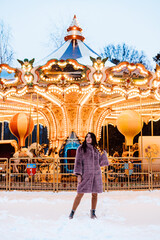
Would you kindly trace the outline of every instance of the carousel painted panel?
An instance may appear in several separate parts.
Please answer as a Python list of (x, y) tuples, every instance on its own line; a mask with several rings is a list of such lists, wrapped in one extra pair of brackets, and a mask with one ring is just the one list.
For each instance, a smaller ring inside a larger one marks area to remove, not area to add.
[(142, 160), (142, 171), (147, 172), (148, 170), (148, 165), (149, 163), (148, 158), (152, 158), (152, 163), (151, 161), (152, 167), (152, 171), (155, 172), (160, 172), (160, 136), (144, 136), (141, 138), (140, 136), (138, 141), (139, 147), (139, 156), (141, 157), (145, 157)]

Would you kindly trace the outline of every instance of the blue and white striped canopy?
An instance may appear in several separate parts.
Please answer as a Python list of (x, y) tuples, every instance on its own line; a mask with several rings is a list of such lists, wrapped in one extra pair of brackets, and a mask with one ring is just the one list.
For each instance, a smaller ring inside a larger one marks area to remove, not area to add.
[[(55, 52), (56, 56), (61, 60), (61, 59), (65, 60), (70, 58), (71, 59), (82, 60), (83, 57), (88, 56), (88, 57), (91, 56), (97, 58), (99, 55), (83, 42), (81, 40), (69, 40), (60, 49)], [(74, 46), (74, 42), (72, 41), (75, 41), (75, 45)]]
[(48, 61), (52, 59), (65, 60), (70, 59), (74, 59), (78, 61), (80, 63), (84, 65), (90, 65), (91, 63), (90, 56), (94, 58), (96, 58), (100, 56), (87, 45), (83, 42), (80, 40), (75, 40), (71, 39), (63, 43), (60, 47), (44, 58), (38, 63), (43, 64), (41, 63), (45, 64)]

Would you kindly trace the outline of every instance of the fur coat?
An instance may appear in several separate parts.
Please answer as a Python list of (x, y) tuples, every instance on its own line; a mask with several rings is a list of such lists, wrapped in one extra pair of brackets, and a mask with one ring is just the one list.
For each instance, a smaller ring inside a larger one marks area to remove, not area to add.
[(104, 153), (101, 155), (99, 151), (90, 144), (87, 144), (86, 152), (85, 153), (82, 147), (83, 146), (79, 146), (76, 152), (76, 156), (74, 168), (74, 174), (78, 176), (79, 175), (83, 176), (82, 177), (82, 181), (78, 184), (77, 191), (79, 193), (101, 193), (103, 190), (102, 177), (101, 170), (100, 166), (108, 166), (109, 164), (108, 159), (106, 153)]

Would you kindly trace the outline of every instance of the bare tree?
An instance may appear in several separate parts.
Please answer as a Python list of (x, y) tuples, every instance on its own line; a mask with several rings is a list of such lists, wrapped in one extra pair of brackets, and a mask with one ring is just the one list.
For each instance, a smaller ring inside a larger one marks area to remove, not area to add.
[(102, 57), (108, 57), (111, 62), (115, 64), (117, 64), (124, 61), (127, 61), (131, 63), (140, 63), (144, 65), (148, 70), (152, 70), (152, 67), (150, 62), (147, 57), (143, 51), (139, 51), (132, 47), (127, 45), (128, 44), (122, 43), (124, 44), (119, 44), (115, 46), (116, 45), (110, 44), (104, 47), (102, 54), (101, 52)]
[(153, 56), (153, 59), (158, 65), (160, 65), (160, 52), (158, 53), (157, 54), (154, 58)]
[(0, 64), (4, 63), (11, 64), (13, 60), (14, 56), (14, 53), (12, 48), (10, 44), (11, 39), (12, 35), (11, 36), (11, 31), (10, 27), (4, 24), (3, 20), (0, 20)]
[(51, 33), (50, 34), (50, 44), (52, 44), (53, 48), (57, 49), (58, 48), (63, 44), (66, 31), (66, 29), (63, 25), (63, 28), (62, 26), (60, 27), (55, 25), (54, 28), (53, 32)]
[(56, 22), (51, 23), (51, 27), (49, 35), (49, 38), (48, 47), (53, 50), (59, 48), (64, 42), (64, 37), (66, 36), (68, 27), (70, 26), (72, 17), (68, 16), (65, 16), (65, 18), (61, 17), (58, 18), (60, 19), (56, 19)]

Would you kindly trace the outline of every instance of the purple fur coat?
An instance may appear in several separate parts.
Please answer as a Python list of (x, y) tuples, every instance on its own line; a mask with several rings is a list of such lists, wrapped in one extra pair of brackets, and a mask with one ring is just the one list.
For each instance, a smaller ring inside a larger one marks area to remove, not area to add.
[(109, 164), (108, 159), (106, 155), (106, 153), (100, 154), (98, 150), (94, 148), (91, 144), (87, 144), (86, 152), (85, 153), (82, 147), (83, 146), (79, 146), (76, 153), (76, 156), (74, 168), (74, 174), (78, 176), (79, 175), (83, 176), (82, 177), (82, 181), (78, 184), (77, 191), (79, 193), (102, 193), (103, 189), (102, 178), (101, 170), (100, 166), (108, 166)]

